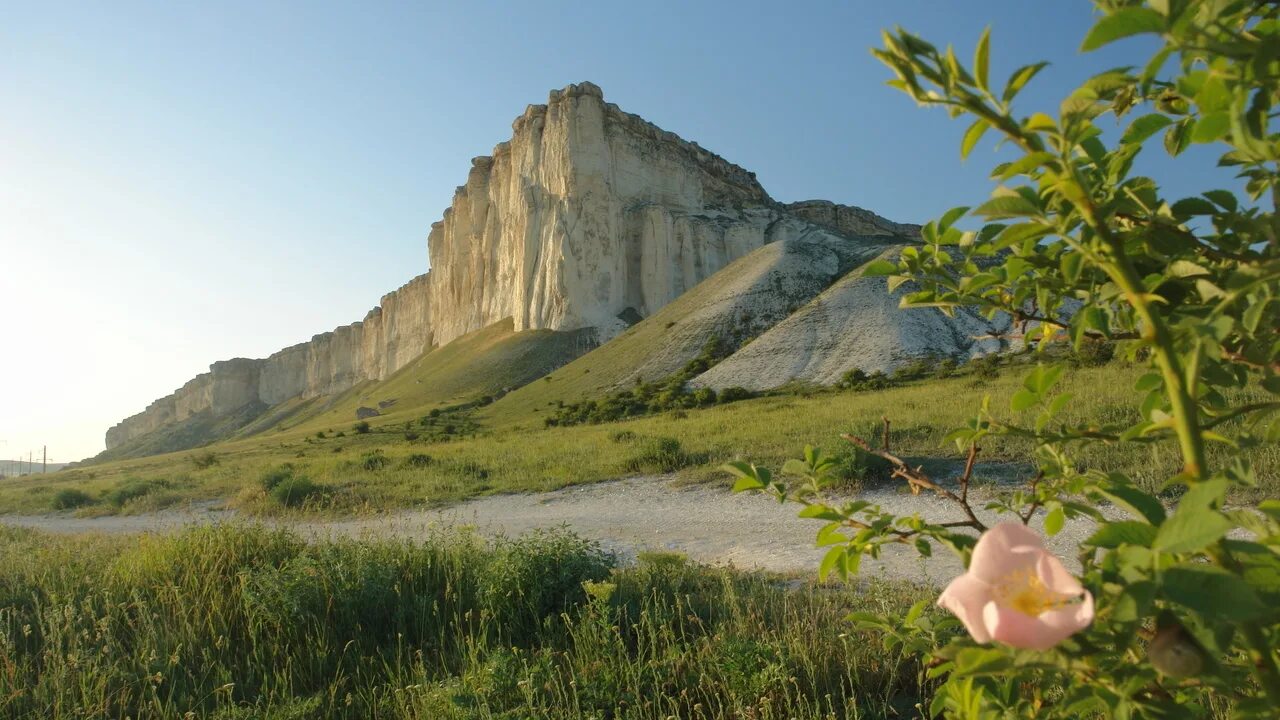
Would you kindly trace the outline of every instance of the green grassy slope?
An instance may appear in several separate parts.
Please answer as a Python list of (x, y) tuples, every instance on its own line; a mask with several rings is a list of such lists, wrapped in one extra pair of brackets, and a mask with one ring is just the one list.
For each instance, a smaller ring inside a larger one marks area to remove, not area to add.
[[(249, 510), (278, 511), (262, 499), (258, 478), (284, 462), (325, 488), (322, 504), (334, 513), (429, 504), (493, 492), (542, 490), (633, 475), (676, 470), (691, 480), (723, 478), (715, 469), (727, 460), (748, 459), (777, 469), (785, 459), (799, 456), (806, 444), (847, 452), (841, 432), (877, 433), (881, 415), (893, 420), (893, 448), (924, 463), (930, 458), (960, 459), (942, 437), (971, 417), (987, 394), (995, 408), (1005, 408), (1020, 384), (1025, 367), (990, 380), (966, 376), (940, 380), (924, 380), (884, 391), (828, 392), (762, 398), (676, 414), (669, 413), (609, 424), (543, 428), (539, 412), (520, 424), (483, 428), (475, 435), (435, 443), (425, 436), (411, 441), (398, 425), (375, 425), (369, 434), (353, 434), (350, 422), (339, 426), (347, 435), (320, 439), (300, 430), (277, 432), (219, 444), (207, 449), (103, 464), (0, 482), (0, 512), (48, 512), (58, 491), (72, 488), (87, 493), (92, 503), (81, 512), (139, 512), (186, 500), (235, 498), (238, 506)], [(1136, 419), (1132, 388), (1143, 369), (1120, 363), (1067, 372), (1060, 387), (1075, 396), (1067, 411), (1070, 418), (1109, 422)], [(1128, 472), (1148, 487), (1157, 488), (1180, 464), (1174, 446), (1106, 446), (1094, 448), (1080, 459), (1092, 467)], [(1280, 482), (1280, 445), (1256, 448), (1251, 457), (1262, 481), (1257, 497), (1274, 497)], [(1013, 438), (992, 438), (983, 445), (983, 459), (1025, 463), (1032, 457), (1030, 444)], [(108, 502), (111, 492), (133, 479), (164, 481), (154, 492), (118, 508)], [(657, 458), (653, 451), (663, 437), (678, 441), (679, 451)], [(386, 458), (375, 467), (364, 462), (371, 454)], [(211, 453), (217, 462), (206, 466), (198, 461)]]
[(591, 332), (514, 331), (512, 321), (507, 319), (461, 337), (443, 347), (427, 353), (382, 382), (364, 382), (334, 397), (295, 398), (270, 408), (255, 404), (224, 418), (213, 419), (205, 413), (141, 437), (96, 456), (95, 463), (183, 451), (221, 441), (251, 440), (257, 436), (275, 437), (281, 433), (309, 433), (341, 427), (346, 428), (357, 420), (356, 412), (359, 407), (377, 408), (382, 415), (370, 420), (378, 425), (418, 418), (433, 408), (470, 401), (485, 395), (498, 395), (541, 377), (588, 351), (594, 343)]
[(544, 330), (515, 332), (510, 318), (470, 333), (425, 354), (384, 381), (364, 383), (334, 398), (319, 398), (309, 401), (310, 406), (285, 417), (273, 426), (275, 430), (319, 430), (346, 426), (356, 421), (356, 410), (361, 407), (378, 409), (381, 416), (370, 419), (371, 424), (378, 425), (417, 419), (431, 409), (471, 401), (485, 395), (497, 396), (543, 377), (594, 347), (592, 331), (555, 332)]
[(848, 270), (869, 261), (889, 246), (881, 239), (864, 238), (852, 241), (828, 235), (777, 241), (764, 246), (735, 261), (612, 340), (546, 377), (506, 396), (484, 413), (494, 424), (537, 418), (558, 401), (572, 402), (599, 397), (615, 387), (668, 377), (698, 355), (710, 337), (717, 335), (730, 351), (777, 324), (824, 290)]

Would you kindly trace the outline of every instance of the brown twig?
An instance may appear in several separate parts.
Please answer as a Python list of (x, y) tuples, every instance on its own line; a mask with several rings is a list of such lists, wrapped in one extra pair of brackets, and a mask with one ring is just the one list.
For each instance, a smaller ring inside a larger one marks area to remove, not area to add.
[(1045, 475), (1041, 469), (1037, 474), (1030, 482), (1033, 498), (1031, 503), (1024, 513), (1019, 514), (1019, 517), (1022, 521), (1024, 525), (1029, 525), (1031, 518), (1040, 506), (1040, 502), (1035, 496), (1038, 485)]
[[(866, 451), (887, 461), (893, 466), (892, 476), (906, 481), (914, 494), (919, 494), (920, 490), (928, 490), (959, 505), (969, 519), (954, 525), (971, 527), (984, 532), (988, 527), (979, 520), (966, 499), (932, 481), (923, 471), (922, 467), (911, 468), (906, 462), (889, 451), (874, 448), (862, 438), (844, 433), (843, 438)], [(967, 477), (972, 471), (971, 464), (976, 456), (976, 449), (971, 449), (971, 455), (962, 487), (967, 488), (968, 481)]]
[(975, 444), (971, 444), (963, 474), (959, 481), (961, 489), (960, 499), (962, 503), (967, 503), (967, 498), (970, 481), (979, 449)]

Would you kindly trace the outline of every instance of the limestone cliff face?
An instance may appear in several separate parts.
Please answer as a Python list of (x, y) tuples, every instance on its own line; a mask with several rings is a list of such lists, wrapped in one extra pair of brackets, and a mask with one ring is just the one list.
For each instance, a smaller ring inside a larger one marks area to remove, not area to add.
[(531, 105), (514, 121), (512, 138), (494, 147), (492, 155), (474, 158), (467, 178), (428, 236), (430, 270), (387, 296), (363, 319), (261, 359), (223, 362), (107, 432), (108, 449), (198, 412), (229, 413), (256, 401), (271, 406), (291, 399), (336, 394), (365, 381), (384, 379), (431, 348), (510, 317), (516, 330), (592, 328), (601, 343), (628, 327), (622, 317), (649, 316), (732, 262), (779, 238), (833, 231), (840, 236), (914, 237), (920, 228), (893, 223), (864, 210), (817, 200), (785, 205), (773, 201), (750, 172), (610, 104), (596, 85), (583, 83), (552, 92), (545, 105)]

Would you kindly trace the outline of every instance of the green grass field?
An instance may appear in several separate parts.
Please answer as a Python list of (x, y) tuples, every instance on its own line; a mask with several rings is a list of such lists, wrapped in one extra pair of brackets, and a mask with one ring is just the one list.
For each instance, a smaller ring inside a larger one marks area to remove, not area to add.
[[(974, 414), (986, 394), (999, 409), (1019, 386), (1022, 369), (1014, 367), (989, 380), (970, 375), (869, 392), (805, 390), (702, 409), (673, 412), (608, 424), (545, 428), (542, 422), (553, 406), (530, 407), (526, 401), (507, 403), (511, 395), (485, 407), (442, 416), (423, 428), (421, 407), (372, 419), (369, 433), (356, 433), (353, 421), (317, 421), (181, 453), (98, 464), (0, 483), (0, 512), (47, 513), (71, 489), (84, 494), (70, 509), (87, 514), (143, 512), (190, 500), (231, 499), (236, 506), (253, 512), (281, 512), (287, 509), (268, 494), (261, 479), (288, 463), (287, 475), (304, 478), (314, 487), (304, 502), (289, 505), (333, 513), (434, 504), (493, 492), (538, 491), (644, 473), (676, 472), (687, 481), (723, 481), (717, 467), (728, 460), (745, 459), (775, 467), (810, 443), (831, 451), (848, 452), (840, 433), (878, 434), (882, 415), (891, 419), (894, 450), (916, 458), (956, 458), (956, 449), (941, 442), (946, 433)], [(1133, 383), (1142, 370), (1120, 363), (1068, 371), (1061, 388), (1075, 395), (1068, 415), (1103, 422), (1135, 417)], [(1147, 486), (1158, 487), (1177, 467), (1178, 459), (1171, 445), (1143, 447), (1102, 445), (1081, 458), (1092, 466), (1128, 472)], [(1280, 488), (1280, 448), (1270, 445), (1253, 451), (1261, 482), (1258, 497), (1275, 497)], [(995, 439), (983, 444), (983, 459), (1016, 462), (1028, 460), (1029, 445), (1016, 440)]]
[(288, 533), (225, 525), (159, 537), (57, 537), (0, 528), (0, 717), (25, 720), (75, 718), (208, 718), (224, 720), (563, 718), (808, 718), (914, 716), (931, 689), (918, 658), (882, 649), (879, 636), (847, 628), (841, 619), (854, 610), (900, 613), (925, 593), (909, 586), (877, 584), (864, 593), (785, 583), (776, 578), (695, 567), (673, 555), (650, 555), (622, 570), (595, 546), (562, 532), (487, 543), (467, 534), (440, 535), (415, 544), (387, 541), (306, 542)]

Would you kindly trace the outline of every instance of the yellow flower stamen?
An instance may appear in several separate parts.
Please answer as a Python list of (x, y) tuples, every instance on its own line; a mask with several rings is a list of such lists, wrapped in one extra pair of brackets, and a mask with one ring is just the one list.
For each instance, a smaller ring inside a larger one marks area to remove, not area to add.
[(1026, 567), (1006, 575), (994, 586), (994, 593), (997, 604), (1007, 606), (1032, 617), (1037, 617), (1043, 613), (1066, 606), (1073, 600), (1073, 596), (1067, 595), (1053, 591), (1045, 585), (1033, 567)]

